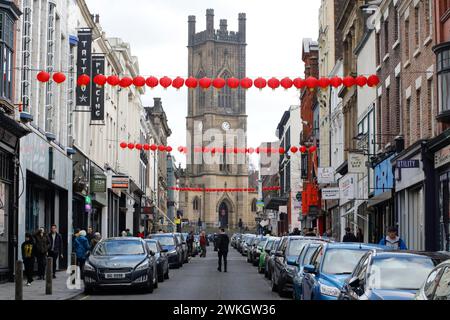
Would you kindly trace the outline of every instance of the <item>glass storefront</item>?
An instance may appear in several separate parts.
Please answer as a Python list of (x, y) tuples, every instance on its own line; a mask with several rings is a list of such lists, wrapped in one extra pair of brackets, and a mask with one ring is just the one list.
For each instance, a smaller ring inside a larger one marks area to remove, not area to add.
[(440, 176), (439, 202), (440, 212), (439, 228), (440, 250), (450, 251), (450, 231), (449, 227), (450, 215), (450, 171)]
[(10, 185), (0, 181), (0, 268), (8, 268), (8, 226), (9, 220), (8, 222), (9, 198), (9, 191)]

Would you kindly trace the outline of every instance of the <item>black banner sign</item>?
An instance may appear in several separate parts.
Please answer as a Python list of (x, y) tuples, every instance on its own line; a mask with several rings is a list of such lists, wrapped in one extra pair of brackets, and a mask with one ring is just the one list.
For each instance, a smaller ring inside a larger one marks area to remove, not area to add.
[[(92, 104), (91, 111), (91, 121), (104, 121), (105, 115), (104, 101), (105, 93), (104, 86), (100, 87), (92, 84), (91, 93), (91, 100)], [(105, 56), (92, 56), (92, 78), (99, 74), (105, 74)]]
[[(92, 30), (80, 30), (78, 33), (78, 39), (77, 62), (77, 80), (82, 74), (86, 74), (91, 77), (92, 51)], [(91, 106), (91, 86), (84, 86), (86, 87), (77, 86), (76, 93), (76, 106)]]

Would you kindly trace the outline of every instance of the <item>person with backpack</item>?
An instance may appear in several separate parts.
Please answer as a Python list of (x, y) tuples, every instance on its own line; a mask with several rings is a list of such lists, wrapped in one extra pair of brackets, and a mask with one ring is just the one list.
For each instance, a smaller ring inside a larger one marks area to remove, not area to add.
[(31, 286), (31, 284), (33, 281), (33, 274), (35, 258), (34, 253), (34, 243), (32, 235), (30, 233), (26, 233), (25, 237), (25, 241), (22, 243), (21, 247), (22, 257), (24, 265), (25, 270), (25, 274), (27, 278), (27, 286)]

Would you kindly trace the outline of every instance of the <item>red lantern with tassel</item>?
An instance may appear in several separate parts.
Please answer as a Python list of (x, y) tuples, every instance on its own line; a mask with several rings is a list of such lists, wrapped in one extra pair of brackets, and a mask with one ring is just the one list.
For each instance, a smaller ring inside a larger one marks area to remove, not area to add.
[(121, 148), (123, 149), (127, 148), (127, 143), (125, 142), (121, 142), (120, 145)]
[(107, 77), (107, 83), (111, 86), (117, 86), (120, 82), (120, 80), (118, 76), (114, 75)]
[(363, 87), (363, 86), (367, 85), (368, 79), (364, 76), (358, 76), (355, 81), (356, 81), (356, 83), (359, 87)]
[(159, 151), (162, 152), (166, 151), (166, 147), (164, 145), (160, 145), (158, 148)]
[(267, 85), (267, 81), (264, 79), (260, 77), (258, 78), (254, 81), (254, 86), (260, 90), (264, 89)]
[(278, 151), (279, 151), (280, 154), (285, 154), (285, 149), (282, 147), (280, 147)]
[(77, 85), (83, 87), (85, 87), (89, 85), (90, 83), (90, 77), (88, 75), (84, 74), (80, 75), (80, 76), (77, 81)]
[(145, 78), (141, 76), (138, 76), (133, 79), (133, 85), (136, 87), (141, 87), (145, 86), (146, 82)]
[(308, 149), (307, 148), (306, 146), (301, 146), (299, 150), (300, 150), (301, 153), (306, 153)]
[(49, 73), (44, 71), (42, 71), (37, 74), (37, 80), (41, 82), (47, 82), (49, 81), (51, 77)]
[(96, 85), (99, 86), (104, 86), (107, 82), (107, 78), (106, 76), (102, 74), (99, 74), (95, 76), (93, 80)]
[(119, 83), (119, 86), (123, 88), (127, 88), (131, 86), (133, 83), (133, 79), (132, 79), (128, 77), (125, 77), (121, 79)]
[(174, 79), (172, 85), (174, 88), (178, 90), (184, 86), (185, 80), (183, 78), (179, 77), (178, 77)]
[(239, 79), (232, 77), (227, 79), (227, 86), (232, 89), (236, 89), (238, 88), (240, 83)]
[(298, 152), (299, 150), (297, 147), (293, 146), (294, 147), (290, 147), (292, 148), (290, 149), (293, 154), (294, 152), (294, 154)]
[(158, 148), (158, 146), (157, 146), (154, 144), (150, 146), (151, 151), (156, 151)]
[(313, 77), (310, 77), (305, 80), (305, 84), (309, 89), (313, 89), (317, 87), (318, 86), (318, 82), (317, 78)]
[(316, 152), (317, 151), (317, 147), (315, 146), (313, 146), (309, 148), (309, 152), (312, 153)]
[(268, 81), (268, 86), (273, 90), (275, 90), (280, 87), (280, 82), (277, 78), (273, 77)]
[(54, 82), (58, 83), (56, 84), (60, 84), (64, 82), (65, 82), (66, 78), (66, 77), (63, 73), (59, 72), (58, 72), (54, 74), (53, 77)]
[(282, 87), (286, 90), (290, 89), (290, 87), (291, 89), (293, 85), (293, 81), (290, 78), (286, 77), (287, 78), (283, 78), (280, 83)]
[(323, 78), (320, 78), (318, 82), (318, 86), (323, 89), (325, 89), (330, 86), (330, 79), (325, 77), (321, 77)]
[(253, 80), (249, 79), (251, 78), (246, 77), (246, 78), (241, 79), (240, 84), (242, 88), (246, 90), (250, 89), (253, 85)]
[(209, 78), (205, 77), (199, 80), (199, 85), (202, 89), (206, 90), (206, 89), (210, 88), (211, 84), (212, 84), (212, 80)]
[(142, 150), (143, 148), (144, 147), (140, 144), (136, 144), (135, 148), (138, 150)]
[(190, 78), (186, 79), (185, 84), (189, 89), (193, 89), (197, 88), (198, 84), (198, 80), (197, 79), (193, 77), (188, 77)]
[(148, 144), (144, 144), (143, 148), (145, 151), (149, 151), (150, 149), (150, 145)]
[(165, 151), (169, 153), (173, 151), (173, 148), (169, 146), (168, 145), (165, 149)]
[(380, 82), (380, 80), (378, 76), (376, 75), (371, 75), (370, 77), (369, 75), (368, 81), (367, 83), (369, 87), (373, 87), (377, 86)]
[(219, 90), (225, 87), (226, 83), (226, 81), (222, 78), (217, 78), (213, 80), (212, 84), (214, 88)]
[(341, 78), (336, 76), (331, 79), (330, 80), (330, 84), (335, 88), (337, 88), (341, 86), (343, 82)]
[(131, 143), (128, 144), (128, 149), (133, 150), (135, 148), (135, 144)]
[(159, 80), (161, 86), (165, 89), (166, 89), (172, 85), (172, 79), (166, 76), (162, 78), (161, 77), (160, 82)]
[(301, 78), (297, 78), (293, 80), (293, 84), (297, 89), (301, 89), (304, 88), (305, 84), (305, 81)]
[(356, 83), (356, 81), (354, 77), (348, 76), (343, 79), (343, 83), (345, 87), (353, 87)]
[(154, 77), (155, 76), (151, 76), (146, 79), (146, 85), (152, 89), (158, 86), (159, 85), (159, 81), (158, 78)]

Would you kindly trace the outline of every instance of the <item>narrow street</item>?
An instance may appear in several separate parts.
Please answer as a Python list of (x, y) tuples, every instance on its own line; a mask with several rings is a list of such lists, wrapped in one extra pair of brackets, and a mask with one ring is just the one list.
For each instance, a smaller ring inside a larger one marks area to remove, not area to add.
[(151, 294), (142, 293), (135, 290), (106, 290), (87, 296), (83, 294), (77, 297), (78, 300), (280, 300), (279, 295), (271, 291), (270, 284), (262, 275), (258, 274), (256, 268), (246, 262), (246, 259), (233, 249), (230, 248), (228, 263), (228, 273), (219, 273), (217, 270), (217, 254), (210, 245), (206, 258), (194, 258), (180, 269), (170, 269), (170, 279), (163, 283), (159, 283), (159, 287)]

